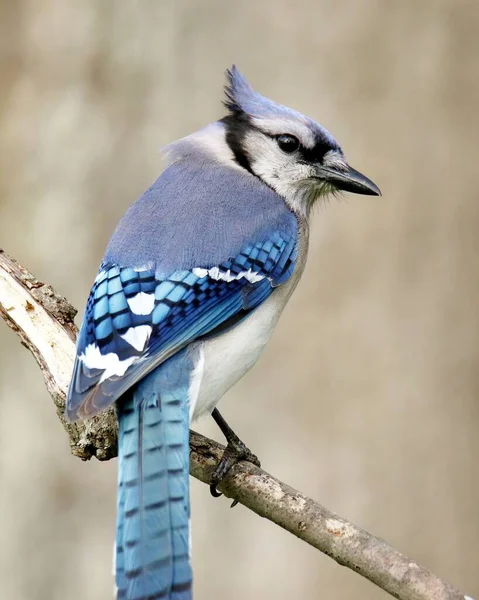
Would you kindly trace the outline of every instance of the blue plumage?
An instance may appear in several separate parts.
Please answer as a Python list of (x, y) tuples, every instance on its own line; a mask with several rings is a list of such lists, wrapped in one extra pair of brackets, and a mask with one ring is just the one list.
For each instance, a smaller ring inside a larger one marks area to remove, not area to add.
[(132, 600), (152, 599), (187, 600), (191, 597), (192, 576), (189, 555), (189, 487), (188, 408), (187, 397), (190, 363), (183, 351), (165, 363), (126, 394), (118, 404), (119, 435), (118, 513), (116, 550), (117, 570), (117, 597)]
[[(175, 271), (165, 278), (151, 270), (136, 271), (132, 268), (104, 264), (91, 291), (78, 342), (78, 355), (69, 392), (68, 418), (92, 415), (108, 406), (142, 376), (186, 344), (212, 331), (239, 312), (244, 310), (244, 316), (268, 296), (276, 286), (288, 279), (292, 271), (296, 254), (296, 237), (274, 231), (265, 241), (245, 245), (237, 255), (213, 267), (198, 265), (197, 269)], [(119, 378), (117, 372), (105, 379), (106, 370), (92, 369), (88, 354), (95, 347), (104, 356), (114, 354), (121, 363), (130, 365)], [(136, 314), (128, 305), (138, 294), (155, 295), (149, 314)], [(152, 328), (143, 347), (132, 346), (128, 339), (128, 331), (142, 326)], [(216, 280), (206, 272), (217, 267)]]
[[(298, 219), (273, 190), (249, 174), (226, 166), (186, 143), (172, 150), (172, 164), (125, 214), (111, 240), (89, 297), (78, 341), (78, 352), (67, 401), (68, 418), (89, 417), (117, 400), (119, 424), (119, 472), (116, 565), (117, 596), (126, 600), (189, 600), (191, 596), (191, 569), (188, 545), (189, 522), (188, 463), (189, 387), (194, 366), (187, 345), (218, 330), (226, 331), (232, 318), (234, 325), (244, 319), (293, 273), (297, 254)], [(211, 129), (223, 133), (221, 124)]]
[[(192, 270), (176, 270), (166, 278), (153, 271), (103, 264), (91, 292), (78, 342), (78, 355), (68, 401), (68, 417), (90, 416), (118, 398), (119, 436), (119, 472), (116, 565), (117, 597), (127, 600), (147, 599), (188, 600), (191, 596), (191, 567), (189, 559), (188, 448), (188, 389), (192, 365), (185, 351), (169, 356), (189, 342), (209, 333), (235, 315), (243, 318), (270, 294), (274, 287), (290, 277), (296, 256), (296, 237), (274, 231), (266, 240), (251, 244), (245, 244), (239, 253), (216, 266), (202, 265)], [(89, 348), (97, 348), (102, 356), (115, 355), (119, 362), (132, 361), (123, 376), (114, 375), (104, 379), (106, 370), (93, 368), (84, 361)], [(152, 328), (144, 347), (136, 348), (127, 341), (127, 331), (144, 326)], [(154, 297), (150, 312), (143, 314), (134, 313), (131, 302), (141, 294)], [(150, 376), (139, 379), (151, 370)]]
[(191, 568), (189, 554), (188, 430), (190, 415), (211, 411), (223, 394), (251, 368), (263, 350), (303, 270), (307, 247), (308, 221), (313, 201), (334, 188), (367, 194), (380, 194), (377, 186), (346, 163), (343, 152), (330, 133), (314, 121), (255, 92), (235, 67), (229, 72), (225, 103), (229, 116), (168, 147), (168, 166), (155, 183), (130, 207), (115, 229), (90, 294), (78, 340), (77, 355), (67, 400), (67, 414), (70, 419), (88, 418), (116, 401), (119, 423), (119, 450), (116, 571), (117, 597), (126, 600), (191, 600)]
[(190, 270), (196, 267), (213, 267), (238, 255), (246, 244), (267, 241), (270, 235), (276, 232), (286, 239), (295, 238), (297, 234), (297, 218), (272, 189), (247, 173), (211, 161), (207, 154), (197, 151), (194, 157), (187, 156), (178, 160), (176, 150), (170, 158), (174, 160), (151, 187), (130, 207), (119, 223), (107, 248), (104, 259), (106, 263), (135, 268), (141, 267), (148, 268), (165, 277), (177, 270)]
[[(288, 236), (286, 227), (272, 232), (264, 240), (245, 244), (236, 256), (231, 256), (217, 265), (202, 264), (190, 270), (176, 270), (166, 277), (150, 269), (144, 270), (103, 263), (90, 295), (78, 341), (78, 355), (70, 388), (67, 409), (69, 417), (90, 416), (117, 399), (119, 424), (119, 451), (116, 566), (117, 597), (127, 600), (190, 600), (192, 579), (188, 545), (189, 523), (188, 473), (189, 461), (188, 433), (189, 427), (188, 387), (193, 364), (186, 351), (178, 351), (190, 342), (212, 332), (236, 315), (243, 319), (273, 292), (273, 288), (289, 278), (294, 267), (297, 249), (294, 221)], [(95, 368), (86, 359), (91, 348), (97, 349), (102, 357), (114, 356), (118, 364), (129, 364), (121, 375)], [(145, 327), (150, 328), (144, 347), (134, 347), (127, 332)], [(147, 306), (143, 311), (134, 303), (139, 297)]]

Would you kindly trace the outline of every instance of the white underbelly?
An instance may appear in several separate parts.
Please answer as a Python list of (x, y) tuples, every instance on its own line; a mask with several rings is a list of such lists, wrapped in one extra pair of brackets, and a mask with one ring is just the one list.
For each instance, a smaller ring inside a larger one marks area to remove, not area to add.
[(224, 394), (255, 364), (266, 345), (272, 333), (287, 300), (284, 296), (285, 290), (277, 288), (267, 300), (240, 323), (228, 331), (208, 340), (204, 341), (195, 353), (198, 357), (195, 369), (192, 374), (190, 389), (190, 413), (194, 419), (211, 412)]
[(275, 289), (270, 297), (241, 322), (225, 333), (204, 341), (195, 350), (196, 359), (190, 382), (190, 415), (193, 420), (211, 412), (222, 397), (256, 362), (264, 349), (285, 306), (300, 279), (304, 266), (307, 249), (307, 235), (303, 236), (298, 265), (292, 277), (284, 284)]

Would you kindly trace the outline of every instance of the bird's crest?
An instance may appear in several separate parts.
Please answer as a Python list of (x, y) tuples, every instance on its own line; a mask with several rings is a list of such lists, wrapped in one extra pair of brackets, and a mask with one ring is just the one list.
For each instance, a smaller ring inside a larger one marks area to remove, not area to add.
[(268, 119), (281, 117), (306, 119), (303, 115), (287, 107), (277, 103), (255, 92), (246, 79), (236, 66), (234, 65), (226, 71), (227, 81), (225, 88), (225, 97), (224, 106), (233, 114), (239, 114), (244, 113), (255, 118), (266, 118)]

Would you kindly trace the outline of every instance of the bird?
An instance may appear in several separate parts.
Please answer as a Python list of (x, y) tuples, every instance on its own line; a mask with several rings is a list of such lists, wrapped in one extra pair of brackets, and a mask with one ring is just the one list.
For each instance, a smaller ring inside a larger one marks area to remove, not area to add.
[(89, 296), (77, 342), (77, 351), (65, 409), (68, 420), (87, 419), (115, 404), (119, 422), (117, 516), (115, 554), (115, 581), (118, 600), (192, 600), (189, 480), (189, 426), (192, 420), (211, 413), (228, 440), (225, 453), (212, 479), (211, 493), (218, 495), (216, 487), (233, 463), (244, 458), (260, 464), (215, 407), (224, 394), (257, 362), (302, 275), (308, 254), (309, 224), (313, 206), (329, 194), (345, 192), (376, 196), (382, 193), (372, 181), (348, 164), (341, 146), (329, 132), (316, 121), (255, 92), (235, 65), (226, 71), (225, 117), (165, 147), (166, 165), (158, 179), (133, 203), (119, 222), (108, 245)]

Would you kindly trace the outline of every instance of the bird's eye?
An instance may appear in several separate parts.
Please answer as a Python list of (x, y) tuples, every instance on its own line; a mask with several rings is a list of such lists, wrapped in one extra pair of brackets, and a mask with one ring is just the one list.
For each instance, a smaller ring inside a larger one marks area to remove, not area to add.
[(284, 152), (287, 153), (293, 153), (299, 148), (300, 144), (299, 140), (295, 136), (288, 134), (283, 134), (276, 137), (279, 148)]

